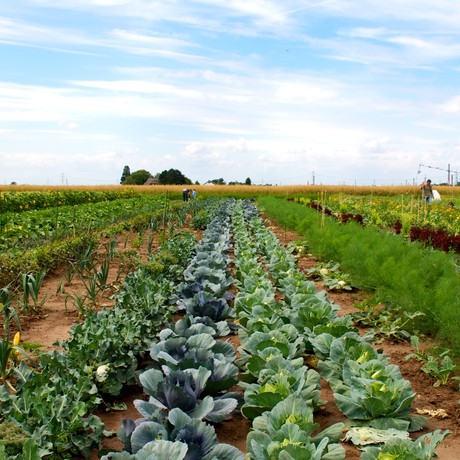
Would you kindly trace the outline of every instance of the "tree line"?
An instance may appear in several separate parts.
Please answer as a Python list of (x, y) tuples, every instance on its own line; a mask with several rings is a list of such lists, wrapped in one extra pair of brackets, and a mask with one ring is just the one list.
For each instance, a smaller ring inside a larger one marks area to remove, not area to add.
[[(192, 184), (192, 181), (177, 169), (173, 169), (165, 170), (160, 173), (153, 175), (148, 171), (144, 169), (138, 170), (131, 173), (130, 168), (127, 164), (123, 170), (120, 181), (120, 184), (125, 185), (143, 185), (147, 183), (162, 185), (188, 185)], [(251, 180), (248, 176), (244, 183), (232, 181), (227, 184), (229, 185), (238, 185), (240, 184), (251, 185)], [(218, 185), (227, 185), (223, 178), (206, 181)], [(194, 184), (199, 185), (197, 181)]]

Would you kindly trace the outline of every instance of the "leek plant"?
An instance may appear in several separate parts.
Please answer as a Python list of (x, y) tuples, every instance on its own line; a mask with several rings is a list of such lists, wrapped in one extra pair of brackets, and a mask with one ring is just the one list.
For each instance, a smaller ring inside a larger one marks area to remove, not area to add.
[(39, 293), (45, 277), (47, 272), (43, 269), (36, 272), (24, 273), (21, 276), (22, 280), (23, 300), (23, 313), (30, 313), (28, 312), (38, 313), (41, 308), (46, 300), (46, 294), (40, 301), (39, 297)]
[(85, 270), (89, 269), (92, 266), (95, 249), (95, 241), (90, 240), (88, 244), (76, 258), (76, 262), (71, 265), (74, 265), (77, 272), (81, 273)]
[(85, 317), (88, 311), (85, 302), (86, 297), (80, 296), (77, 294), (67, 294), (65, 298), (65, 308), (67, 313), (67, 302), (71, 299), (77, 311), (78, 315), (78, 317)]
[(153, 249), (154, 237), (153, 233), (150, 233), (148, 237), (147, 248), (147, 252), (149, 256), (151, 254)]
[(82, 281), (87, 293), (87, 298), (89, 298), (93, 307), (97, 302), (98, 296), (101, 290), (99, 285), (98, 274), (96, 271), (92, 276), (88, 277), (81, 277)]
[(105, 290), (107, 287), (108, 278), (111, 260), (110, 257), (106, 257), (108, 258), (104, 259), (100, 266), (100, 269), (94, 272), (93, 275), (95, 282), (99, 288), (101, 290)]

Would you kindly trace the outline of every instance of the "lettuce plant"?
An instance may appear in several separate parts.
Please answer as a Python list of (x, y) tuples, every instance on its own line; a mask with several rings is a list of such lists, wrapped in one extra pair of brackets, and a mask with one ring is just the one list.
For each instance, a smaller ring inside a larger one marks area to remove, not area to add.
[(285, 300), (288, 304), (293, 304), (294, 299), (299, 296), (311, 296), (318, 292), (315, 284), (311, 281), (305, 279), (305, 274), (297, 269), (291, 269), (284, 275), (286, 275), (282, 280), (281, 284), (282, 284), (279, 288), (280, 292), (284, 294)]
[(255, 306), (261, 306), (269, 312), (273, 312), (277, 309), (277, 305), (275, 299), (274, 289), (264, 286), (259, 286), (255, 289), (248, 292), (242, 290), (240, 285), (240, 291), (235, 298), (234, 307), (238, 317), (244, 312), (250, 316)]
[(296, 309), (297, 314), (293, 316), (293, 324), (301, 331), (305, 329), (311, 331), (317, 326), (327, 324), (337, 319), (338, 318), (337, 311), (340, 308), (319, 293), (316, 295), (311, 295), (306, 298), (303, 296), (293, 297), (291, 304)]
[(378, 420), (380, 424), (389, 427), (413, 431), (421, 428), (426, 420), (420, 417), (409, 415), (412, 403), (416, 395), (412, 390), (410, 382), (403, 379), (398, 367), (388, 364), (388, 357), (379, 353), (356, 333), (347, 333), (343, 337), (329, 340), (329, 357), (318, 364), (321, 375), (330, 383), (337, 406), (350, 419), (361, 421), (366, 421), (371, 424)]
[(310, 339), (314, 349), (319, 352), (318, 357), (320, 357), (319, 368), (321, 374), (327, 381), (342, 380), (342, 376), (343, 366), (346, 361), (351, 360), (361, 363), (372, 360), (381, 360), (385, 365), (388, 361), (388, 358), (380, 353), (371, 345), (355, 332), (349, 332), (342, 336), (337, 338), (329, 334), (323, 334), (323, 337), (318, 337), (314, 340)]

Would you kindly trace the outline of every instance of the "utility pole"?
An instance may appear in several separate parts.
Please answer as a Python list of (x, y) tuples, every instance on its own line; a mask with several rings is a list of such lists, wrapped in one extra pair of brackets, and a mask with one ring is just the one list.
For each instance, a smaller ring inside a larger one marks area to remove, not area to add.
[(312, 185), (315, 185), (315, 174), (313, 170), (312, 175)]
[(420, 163), (419, 165), (419, 169), (418, 173), (420, 173), (421, 172), (420, 167), (424, 166), (424, 167), (432, 169), (435, 169), (443, 171), (447, 171), (448, 175), (447, 180), (449, 185), (451, 185), (451, 180), (453, 183), (453, 177), (454, 173), (458, 175), (459, 171), (453, 170), (452, 171), (449, 163), (448, 165), (448, 169), (446, 169), (434, 166), (426, 165)]

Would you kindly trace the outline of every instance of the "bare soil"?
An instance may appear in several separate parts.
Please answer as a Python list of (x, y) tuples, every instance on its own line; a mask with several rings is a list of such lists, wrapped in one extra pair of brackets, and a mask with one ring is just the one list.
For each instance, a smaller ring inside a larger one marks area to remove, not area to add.
[[(447, 385), (434, 388), (432, 379), (420, 370), (420, 364), (412, 360), (406, 360), (405, 356), (412, 351), (410, 344), (403, 342), (385, 342), (377, 346), (390, 356), (391, 362), (399, 366), (404, 377), (410, 381), (417, 396), (413, 410), (432, 411), (442, 409), (447, 416), (428, 416), (428, 422), (423, 431), (416, 433), (414, 437), (438, 429), (452, 431), (437, 450), (438, 458), (445, 460), (460, 459), (459, 417), (460, 418), (458, 382), (452, 382)], [(39, 316), (22, 318), (23, 335), (22, 340), (38, 344), (46, 351), (55, 348), (54, 342), (68, 338), (70, 325), (81, 319), (71, 302), (65, 303), (63, 294), (56, 293), (65, 278), (63, 269), (48, 275), (41, 289), (41, 296), (47, 296)], [(121, 425), (122, 420), (126, 418), (137, 419), (139, 415), (133, 404), (134, 399), (141, 399), (145, 397), (140, 387), (133, 385), (126, 389), (119, 399), (127, 404), (127, 411), (106, 411), (102, 408), (96, 413), (104, 422), (106, 430), (115, 432)], [(232, 420), (226, 421), (216, 427), (219, 441), (234, 445), (242, 451), (246, 451), (246, 438), (251, 423), (239, 414), (235, 414)], [(334, 404), (332, 393), (327, 383), (323, 381), (322, 390), (322, 399), (327, 401), (326, 405), (316, 414), (315, 419), (323, 429), (332, 424), (343, 420), (344, 417)], [(355, 303), (364, 300), (369, 293), (358, 291), (329, 292), (330, 299), (340, 306), (340, 314), (347, 314), (356, 310)], [(301, 240), (301, 237), (293, 232), (282, 230), (272, 224), (271, 228), (283, 244)], [(122, 443), (114, 436), (103, 439), (103, 448), (114, 451), (123, 449)], [(76, 276), (70, 283), (64, 286), (66, 292), (83, 293), (85, 289)], [(299, 268), (306, 271), (319, 261), (309, 254), (299, 260)], [(360, 452), (352, 445), (344, 443), (347, 459), (360, 459)], [(110, 297), (110, 291), (99, 299), (98, 308), (105, 306), (110, 307), (114, 302)], [(146, 244), (136, 250), (142, 261), (147, 257)], [(126, 236), (120, 239), (118, 250), (122, 252), (126, 249)], [(113, 279), (120, 267), (115, 264), (110, 268)], [(231, 336), (230, 341), (237, 347), (239, 337)], [(99, 459), (101, 454), (94, 452), (92, 459)], [(134, 239), (136, 235), (131, 235), (130, 239)], [(323, 289), (319, 283), (318, 288)]]

